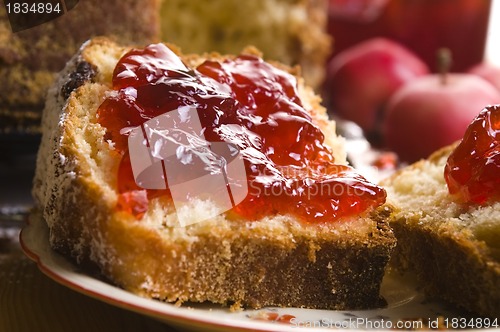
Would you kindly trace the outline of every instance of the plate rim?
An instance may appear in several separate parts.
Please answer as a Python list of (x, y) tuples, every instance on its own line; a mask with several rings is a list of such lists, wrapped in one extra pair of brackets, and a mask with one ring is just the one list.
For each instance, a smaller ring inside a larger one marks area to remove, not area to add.
[[(224, 318), (218, 315), (211, 317), (204, 310), (205, 315), (200, 315), (200, 309), (193, 310), (188, 306), (179, 307), (174, 304), (146, 298), (127, 291), (112, 284), (80, 271), (78, 266), (51, 248), (49, 242), (49, 232), (48, 227), (43, 218), (32, 213), (27, 219), (27, 223), (22, 229), (19, 235), (19, 239), (22, 249), (27, 256), (36, 263), (41, 272), (56, 282), (77, 292), (108, 304), (144, 315), (178, 327), (199, 328), (221, 331), (292, 331), (303, 330), (311, 327), (295, 326), (291, 324), (286, 324), (249, 318), (243, 321), (236, 316), (230, 319)], [(246, 309), (241, 312), (256, 313), (262, 310), (273, 309), (269, 307), (255, 310)], [(313, 331), (331, 331), (331, 328), (319, 327), (314, 327)], [(314, 309), (282, 308), (294, 310), (312, 310)], [(337, 311), (337, 313), (359, 312), (361, 311)], [(110, 291), (106, 293), (102, 291), (102, 286)], [(488, 329), (494, 331), (500, 331), (500, 328)], [(43, 236), (40, 236), (39, 230), (43, 231)], [(220, 305), (219, 309), (227, 310)], [(349, 329), (355, 331), (360, 329)], [(473, 331), (481, 329), (463, 331)]]
[[(174, 304), (141, 297), (116, 286), (88, 275), (54, 264), (54, 259), (64, 261), (63, 265), (69, 265), (73, 268), (78, 268), (75, 264), (60, 254), (51, 249), (46, 235), (46, 241), (41, 241), (37, 243), (31, 239), (36, 227), (32, 221), (34, 215), (30, 214), (26, 224), (19, 233), (19, 242), (24, 253), (36, 263), (41, 272), (56, 282), (77, 292), (95, 299), (120, 308), (138, 313), (177, 326), (188, 326), (192, 328), (201, 328), (222, 331), (266, 331), (275, 332), (300, 330), (300, 328), (277, 323), (258, 320), (249, 320), (244, 322), (249, 326), (242, 326), (240, 320), (225, 320), (221, 324), (221, 319), (208, 317), (200, 318), (196, 316), (196, 312), (188, 307), (178, 307)], [(128, 298), (136, 300), (140, 303), (136, 304), (129, 301), (125, 301), (114, 295), (104, 294), (90, 287), (85, 287), (82, 283), (65, 276), (67, 272), (84, 279), (111, 289)], [(35, 222), (42, 225), (48, 234), (48, 226), (39, 220)], [(331, 329), (314, 328), (314, 331), (331, 331)], [(153, 304), (165, 310), (149, 308)], [(50, 251), (48, 257), (43, 255), (43, 251)], [(61, 275), (59, 271), (63, 271), (65, 275)], [(145, 308), (141, 303), (147, 304)]]
[[(19, 235), (19, 239), (23, 252), (32, 260), (36, 263), (41, 272), (56, 282), (77, 292), (95, 299), (120, 308), (138, 313), (161, 321), (167, 323), (178, 325), (195, 325), (231, 331), (256, 331), (256, 326), (243, 327), (228, 320), (225, 324), (218, 323), (214, 317), (212, 322), (208, 317), (201, 319), (194, 314), (191, 314), (189, 309), (185, 307), (176, 307), (175, 304), (165, 303), (151, 299), (144, 298), (129, 292), (114, 285), (110, 284), (86, 274), (70, 270), (60, 266), (54, 266), (53, 257), (48, 257), (42, 256), (39, 250), (43, 251), (48, 248), (40, 248), (40, 244), (33, 243), (29, 238), (29, 233), (35, 228), (30, 221), (26, 226), (22, 228)], [(124, 296), (132, 298), (138, 302), (153, 303), (161, 308), (166, 310), (161, 310), (153, 308), (145, 308), (144, 306), (120, 299), (120, 297), (100, 292), (92, 287), (86, 287), (81, 283), (86, 280), (98, 283), (110, 288)], [(281, 331), (284, 329), (274, 329), (275, 324), (263, 322), (255, 322), (265, 324), (265, 326), (258, 326), (259, 330), (266, 331)], [(74, 265), (64, 257), (56, 252), (50, 253), (63, 261), (69, 265)], [(66, 277), (66, 273), (77, 275), (84, 278), (82, 282)], [(61, 269), (65, 275), (61, 275)], [(248, 321), (249, 324), (254, 322)]]

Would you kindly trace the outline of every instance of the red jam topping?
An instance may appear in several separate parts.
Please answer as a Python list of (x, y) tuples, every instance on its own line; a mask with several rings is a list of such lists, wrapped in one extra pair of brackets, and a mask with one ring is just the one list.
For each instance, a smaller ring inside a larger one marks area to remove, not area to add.
[(482, 111), (469, 126), (465, 133), (464, 137), (460, 143), (449, 157), (445, 169), (444, 174), (448, 187), (450, 193), (458, 196), (461, 201), (468, 203), (473, 203), (482, 204), (492, 200), (500, 200), (500, 106), (489, 106)]
[(127, 140), (130, 130), (155, 117), (183, 106), (196, 107), (207, 141), (232, 143), (238, 147), (244, 161), (249, 191), (245, 199), (230, 211), (250, 220), (273, 214), (292, 214), (303, 220), (314, 222), (337, 220), (362, 213), (379, 206), (385, 202), (386, 194), (383, 189), (367, 181), (350, 167), (336, 164), (330, 150), (324, 144), (324, 136), (319, 128), (313, 124), (298, 95), (296, 78), (292, 75), (272, 66), (256, 56), (244, 55), (222, 62), (206, 61), (193, 69), (187, 68), (177, 56), (163, 44), (155, 44), (142, 49), (134, 49), (123, 56), (115, 68), (112, 81), (115, 92), (106, 99), (98, 110), (99, 122), (107, 129), (106, 138), (114, 142), (117, 150), (123, 155), (118, 174), (119, 208), (140, 217), (146, 211), (149, 198), (169, 195), (169, 190), (146, 190), (139, 187), (135, 183), (128, 153)]

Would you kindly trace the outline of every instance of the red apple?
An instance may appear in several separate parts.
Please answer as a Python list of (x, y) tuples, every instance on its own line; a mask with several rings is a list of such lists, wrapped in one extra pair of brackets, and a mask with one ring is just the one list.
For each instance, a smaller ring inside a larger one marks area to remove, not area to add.
[(383, 126), (383, 134), (387, 147), (397, 153), (402, 161), (413, 162), (421, 158), (425, 158), (434, 151), (455, 141), (462, 137), (467, 127), (482, 109), (487, 105), (500, 103), (500, 93), (490, 83), (479, 77), (471, 74), (446, 74), (446, 82), (443, 82), (443, 75), (426, 75), (409, 83), (396, 92), (389, 101)]
[(477, 75), (488, 81), (500, 91), (500, 67), (494, 65), (494, 64), (487, 62), (483, 62), (474, 66), (468, 70), (469, 73)]
[(324, 96), (333, 112), (348, 120), (354, 121), (367, 133), (372, 133), (376, 128), (389, 98), (399, 87), (415, 78), (429, 73), (428, 67), (416, 56), (412, 52), (395, 42), (382, 38), (374, 38), (347, 49), (332, 58), (328, 65), (325, 85)]

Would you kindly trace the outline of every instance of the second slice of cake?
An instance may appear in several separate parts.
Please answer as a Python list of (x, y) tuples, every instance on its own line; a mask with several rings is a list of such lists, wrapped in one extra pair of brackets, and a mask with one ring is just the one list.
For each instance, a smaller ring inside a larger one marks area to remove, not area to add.
[(393, 262), (401, 271), (411, 271), (416, 274), (422, 288), (428, 295), (444, 299), (473, 313), (494, 318), (500, 317), (500, 169), (500, 105), (486, 107), (471, 123), (461, 141), (437, 151), (428, 158), (415, 163), (401, 170), (383, 182), (388, 193), (388, 199), (395, 208), (394, 220), (391, 224), (398, 240), (398, 245), (393, 255)]

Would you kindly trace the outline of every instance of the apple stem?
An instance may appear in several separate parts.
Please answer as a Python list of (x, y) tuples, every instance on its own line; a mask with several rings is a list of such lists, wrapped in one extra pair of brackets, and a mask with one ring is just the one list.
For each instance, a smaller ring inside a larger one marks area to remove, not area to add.
[(452, 56), (451, 51), (447, 48), (440, 48), (437, 52), (437, 68), (441, 78), (441, 82), (443, 85), (447, 84), (448, 74), (450, 70), (452, 63)]

